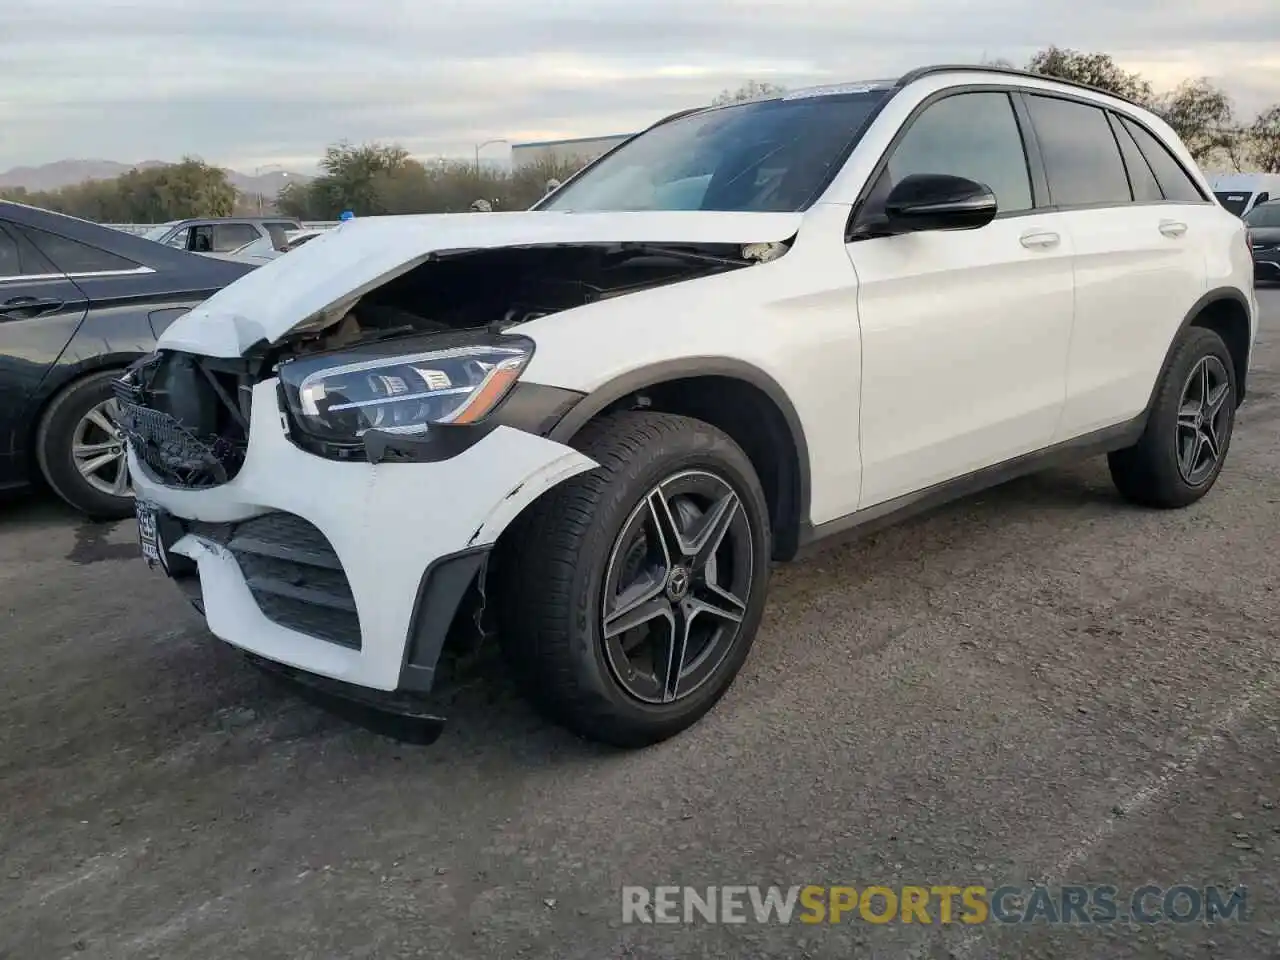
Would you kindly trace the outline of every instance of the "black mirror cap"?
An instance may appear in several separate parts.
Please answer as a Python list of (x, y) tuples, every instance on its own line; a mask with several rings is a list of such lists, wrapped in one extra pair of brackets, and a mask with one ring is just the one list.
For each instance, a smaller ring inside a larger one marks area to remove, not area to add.
[(890, 232), (901, 233), (935, 230), (969, 230), (981, 228), (991, 222), (998, 213), (997, 198), (989, 186), (965, 178), (940, 174), (915, 174), (907, 177), (894, 186), (885, 202), (884, 212)]

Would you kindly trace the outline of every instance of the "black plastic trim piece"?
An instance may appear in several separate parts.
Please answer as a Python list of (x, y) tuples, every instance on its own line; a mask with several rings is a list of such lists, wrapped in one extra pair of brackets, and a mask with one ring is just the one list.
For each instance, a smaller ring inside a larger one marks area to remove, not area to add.
[(1145, 411), (1138, 416), (1121, 424), (1090, 433), (893, 499), (818, 525), (804, 523), (801, 537), (802, 549), (808, 550), (826, 539), (845, 533), (863, 535), (992, 487), (1038, 471), (1054, 464), (1126, 448), (1137, 442), (1145, 429), (1148, 415)]
[[(1232, 287), (1220, 287), (1208, 292), (1197, 301), (1186, 314), (1171, 340), (1161, 367), (1161, 372), (1165, 369), (1182, 336), (1204, 310), (1216, 302), (1227, 301), (1234, 301), (1244, 310), (1247, 322), (1252, 330), (1253, 318), (1248, 297), (1241, 291)], [(1237, 370), (1237, 407), (1243, 402), (1246, 392), (1246, 384), (1249, 365), (1247, 357), (1243, 367), (1243, 374)], [(1151, 410), (1159, 385), (1158, 377), (1148, 400), (1147, 410)]]
[(399, 681), (399, 690), (421, 693), (429, 692), (434, 684), (437, 665), (447, 635), (462, 599), (480, 571), (492, 547), (486, 545), (466, 549), (437, 558), (427, 567), (421, 578), (406, 640)]
[[(792, 523), (801, 524), (807, 520), (811, 496), (811, 470), (810, 457), (802, 421), (786, 392), (772, 377), (757, 367), (735, 358), (704, 356), (659, 362), (627, 373), (601, 386), (583, 398), (546, 434), (551, 440), (566, 444), (591, 419), (612, 405), (646, 389), (674, 381), (708, 376), (738, 379), (763, 392), (781, 413), (797, 455), (795, 469), (790, 479), (794, 501)], [(780, 499), (785, 503), (788, 491), (782, 490)], [(788, 552), (783, 544), (781, 552)]]

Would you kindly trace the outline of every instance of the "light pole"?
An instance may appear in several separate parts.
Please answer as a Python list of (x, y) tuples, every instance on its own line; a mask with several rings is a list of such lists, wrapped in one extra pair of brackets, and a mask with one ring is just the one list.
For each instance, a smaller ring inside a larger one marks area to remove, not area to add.
[(509, 140), (502, 138), (488, 140), (477, 144), (474, 149), (475, 153), (475, 169), (478, 176), (480, 170), (480, 151), (487, 146), (497, 144), (509, 144)]
[[(266, 172), (274, 169), (283, 171), (282, 165), (277, 164), (268, 164), (254, 168), (254, 175), (255, 179), (259, 177), (262, 172)], [(258, 203), (258, 212), (259, 216), (263, 216), (264, 197), (259, 185), (257, 195)], [(288, 176), (287, 172), (282, 172), (284, 177)]]

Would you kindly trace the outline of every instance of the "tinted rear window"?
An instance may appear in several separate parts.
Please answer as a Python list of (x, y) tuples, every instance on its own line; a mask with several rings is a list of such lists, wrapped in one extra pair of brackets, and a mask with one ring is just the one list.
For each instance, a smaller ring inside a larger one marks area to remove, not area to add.
[(25, 226), (26, 234), (46, 257), (61, 271), (72, 274), (135, 270), (139, 264), (119, 255), (45, 231)]
[(1052, 202), (1056, 206), (1126, 203), (1132, 199), (1119, 148), (1103, 110), (1069, 100), (1032, 95), (1026, 98), (1043, 156)]

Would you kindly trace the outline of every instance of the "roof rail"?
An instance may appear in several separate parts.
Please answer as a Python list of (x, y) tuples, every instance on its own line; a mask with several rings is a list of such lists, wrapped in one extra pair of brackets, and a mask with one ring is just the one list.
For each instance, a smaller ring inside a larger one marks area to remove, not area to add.
[(1062, 84), (1113, 98), (1132, 105), (1146, 109), (1145, 105), (1111, 91), (1087, 84), (1011, 67), (982, 65), (978, 64), (940, 64), (916, 68), (901, 76), (895, 85), (900, 89), (922, 78), (940, 73), (961, 72), (975, 72), (992, 73)]

